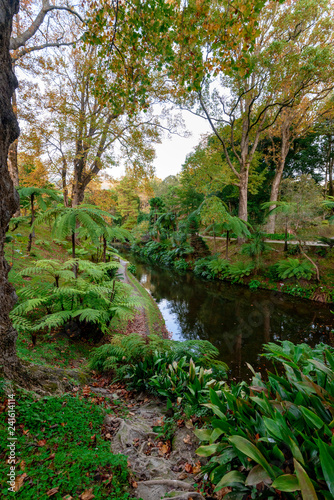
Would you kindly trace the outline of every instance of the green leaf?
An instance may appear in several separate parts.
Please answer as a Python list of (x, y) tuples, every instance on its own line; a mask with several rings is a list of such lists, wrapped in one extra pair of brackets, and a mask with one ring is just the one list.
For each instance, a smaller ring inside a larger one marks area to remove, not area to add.
[(332, 455), (330, 454), (330, 450), (328, 445), (324, 443), (320, 438), (317, 441), (320, 453), (320, 461), (323, 472), (328, 488), (334, 497), (334, 461)]
[(301, 491), (303, 500), (318, 500), (318, 498), (313, 485), (309, 477), (304, 469), (296, 459), (294, 457), (293, 462), (294, 460), (295, 471), (297, 476)]
[(244, 475), (240, 472), (236, 471), (231, 471), (226, 474), (223, 477), (219, 482), (216, 487), (214, 491), (215, 492), (216, 492), (220, 490), (224, 487), (230, 486), (231, 485), (235, 483), (244, 483), (245, 479)]
[(212, 455), (216, 453), (221, 449), (222, 445), (221, 443), (217, 443), (215, 444), (200, 446), (196, 451), (196, 453), (197, 455), (207, 457)]
[(209, 441), (212, 433), (212, 430), (206, 429), (196, 429), (195, 428), (194, 433), (196, 436), (200, 441)]
[(286, 492), (291, 492), (295, 491), (300, 490), (300, 487), (299, 482), (296, 476), (294, 475), (289, 474), (285, 474), (280, 476), (273, 482), (272, 487), (278, 490)]
[(256, 465), (249, 473), (246, 480), (245, 485), (248, 486), (255, 486), (261, 482), (265, 482), (271, 484), (272, 481), (270, 477), (264, 468), (260, 465)]
[(252, 459), (264, 468), (272, 479), (275, 479), (275, 474), (272, 468), (269, 464), (265, 458), (255, 445), (246, 439), (240, 436), (231, 436), (228, 440), (240, 451)]
[(308, 409), (300, 405), (300, 409), (308, 425), (312, 428), (316, 427), (318, 429), (322, 428), (324, 424), (324, 423), (321, 418), (316, 415), (315, 413)]

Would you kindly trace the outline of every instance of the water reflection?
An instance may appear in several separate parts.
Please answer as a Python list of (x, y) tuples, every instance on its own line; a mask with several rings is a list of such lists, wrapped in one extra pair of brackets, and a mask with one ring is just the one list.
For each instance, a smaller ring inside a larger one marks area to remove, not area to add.
[(181, 275), (172, 271), (142, 263), (127, 254), (127, 258), (136, 264), (138, 279), (156, 300), (163, 315), (168, 329), (176, 340), (197, 339), (207, 339), (219, 349), (221, 357), (231, 368), (231, 377), (248, 379), (250, 372), (246, 366), (246, 362), (259, 369), (264, 366), (264, 359), (260, 357), (262, 345), (268, 341), (289, 340), (295, 343), (305, 342), (313, 346), (321, 341), (332, 343), (333, 316), (328, 306), (313, 302), (295, 299), (279, 293), (264, 291), (251, 291), (247, 288), (222, 282), (208, 282), (196, 279), (191, 273)]

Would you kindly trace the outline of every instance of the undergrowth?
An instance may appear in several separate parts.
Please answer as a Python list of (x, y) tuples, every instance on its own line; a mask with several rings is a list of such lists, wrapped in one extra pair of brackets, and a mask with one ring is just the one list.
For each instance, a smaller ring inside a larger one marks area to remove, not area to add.
[[(20, 391), (16, 396), (16, 422), (15, 426), (16, 446), (16, 482), (19, 489), (15, 494), (15, 498), (30, 500), (44, 499), (50, 497), (59, 500), (68, 496), (75, 498), (90, 490), (96, 500), (105, 499), (125, 500), (131, 498), (127, 490), (129, 484), (128, 479), (129, 475), (126, 456), (114, 455), (110, 452), (110, 444), (100, 436), (105, 411), (90, 400), (69, 394), (58, 397), (46, 397), (36, 400), (32, 394)], [(1, 497), (8, 498), (14, 493), (8, 491), (7, 477), (9, 466), (6, 461), (8, 454), (8, 425), (6, 421), (7, 409), (7, 396), (3, 389), (0, 392), (0, 441), (1, 445), (0, 482)]]

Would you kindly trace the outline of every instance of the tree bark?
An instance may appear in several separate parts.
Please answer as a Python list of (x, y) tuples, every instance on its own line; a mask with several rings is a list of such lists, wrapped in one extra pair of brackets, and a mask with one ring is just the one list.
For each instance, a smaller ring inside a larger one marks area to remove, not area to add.
[(0, 373), (7, 377), (12, 378), (19, 364), (16, 352), (16, 343), (17, 333), (12, 324), (9, 314), (16, 301), (16, 296), (14, 288), (8, 281), (8, 274), (10, 267), (4, 258), (4, 251), (5, 237), (9, 222), (12, 216), (17, 210), (19, 206), (19, 199), (8, 170), (8, 152), (10, 144), (14, 142), (20, 134), (17, 120), (12, 108), (11, 100), (18, 83), (12, 69), (9, 47), (13, 16), (19, 11), (19, 0), (0, 0), (0, 191), (1, 195), (0, 206)]
[[(285, 165), (286, 158), (290, 148), (290, 120), (285, 120), (287, 121), (283, 121), (281, 128), (281, 145), (280, 158), (276, 170), (271, 189), (270, 200), (272, 203), (269, 208), (269, 210), (273, 210), (276, 206), (275, 202), (277, 202), (279, 194), (279, 190), (282, 178)], [(276, 217), (276, 213), (271, 213), (268, 218), (267, 228), (267, 233), (271, 234), (275, 234)]]
[(241, 174), (240, 182), (239, 187), (239, 200), (238, 217), (242, 220), (246, 222), (247, 222), (248, 214), (248, 209), (247, 205), (248, 197), (248, 169), (245, 169)]
[[(9, 146), (8, 159), (8, 166), (9, 172), (15, 188), (16, 190), (19, 186), (19, 182), (18, 159), (17, 160), (18, 153), (18, 141), (17, 139)], [(14, 91), (12, 98), (13, 110), (17, 118), (17, 109), (16, 92)], [(17, 211), (15, 212), (14, 217), (17, 217), (21, 215), (20, 206), (19, 206)]]

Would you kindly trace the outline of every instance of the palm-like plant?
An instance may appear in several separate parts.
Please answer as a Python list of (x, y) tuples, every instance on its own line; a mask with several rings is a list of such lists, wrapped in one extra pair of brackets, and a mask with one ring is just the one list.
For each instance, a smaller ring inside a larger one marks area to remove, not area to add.
[[(114, 218), (111, 214), (96, 207), (91, 205), (82, 205), (75, 207), (56, 207), (50, 209), (36, 219), (35, 226), (46, 221), (53, 221), (52, 235), (62, 239), (67, 236), (71, 236), (72, 250), (72, 258), (76, 259), (76, 241), (79, 227), (83, 227), (93, 242), (94, 243), (98, 244), (100, 235), (106, 233), (108, 224), (104, 218)], [(74, 273), (77, 274), (77, 269)]]
[(241, 252), (246, 255), (250, 257), (254, 260), (256, 260), (256, 268), (258, 269), (260, 265), (260, 257), (265, 251), (270, 250), (270, 246), (264, 242), (264, 234), (259, 231), (253, 233), (249, 242), (243, 245)]
[[(117, 315), (126, 319), (130, 319), (138, 307), (142, 306), (140, 299), (132, 294), (131, 287), (110, 277), (118, 266), (116, 262), (94, 264), (90, 261), (70, 260), (64, 263), (51, 260), (40, 260), (30, 267), (25, 269), (19, 273), (18, 279), (26, 276), (33, 277), (29, 287), (18, 287), (19, 303), (13, 310), (11, 315), (16, 328), (35, 332), (47, 329), (58, 329), (69, 323), (73, 323), (81, 331), (89, 330), (95, 324), (102, 333), (107, 330), (113, 317)], [(77, 269), (81, 268), (77, 275), (73, 274), (74, 264)]]
[(49, 202), (52, 200), (56, 201), (60, 201), (60, 196), (58, 192), (52, 189), (33, 187), (24, 187), (17, 189), (21, 200), (29, 200), (31, 212), (30, 225), (32, 229), (31, 230), (29, 236), (27, 249), (28, 253), (31, 251), (32, 241), (34, 237), (34, 230), (33, 226), (35, 219), (35, 201), (42, 210), (46, 210)]

